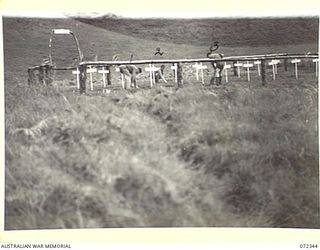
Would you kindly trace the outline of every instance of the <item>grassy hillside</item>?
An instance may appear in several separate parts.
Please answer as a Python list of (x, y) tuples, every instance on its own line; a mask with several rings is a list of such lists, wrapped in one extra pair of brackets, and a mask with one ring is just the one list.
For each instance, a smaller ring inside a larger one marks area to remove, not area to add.
[[(111, 59), (114, 54), (125, 60), (133, 52), (135, 59), (151, 58), (155, 48), (159, 46), (165, 51), (164, 58), (204, 57), (208, 47), (149, 40), (142, 36), (138, 38), (118, 33), (70, 19), (26, 19), (4, 18), (5, 85), (5, 229), (69, 228), (163, 226), (242, 226), (319, 228), (318, 151), (318, 85), (310, 62), (299, 68), (300, 79), (295, 80), (292, 65), (286, 73), (281, 65), (276, 81), (272, 81), (271, 70), (267, 72), (268, 85), (262, 87), (256, 71), (252, 71), (252, 81), (248, 83), (244, 77), (240, 78), (229, 75), (230, 83), (218, 87), (201, 85), (195, 78), (190, 65), (184, 65), (184, 88), (176, 88), (170, 70), (164, 71), (170, 83), (157, 85), (154, 89), (149, 89), (146, 73), (138, 78), (140, 90), (120, 90), (118, 74), (112, 70), (113, 80), (110, 94), (102, 94), (100, 77), (95, 84), (95, 91), (80, 96), (75, 90), (75, 78), (70, 72), (58, 73), (52, 87), (27, 86), (27, 67), (40, 63), (48, 53), (48, 40), (51, 28), (71, 28), (76, 34), (87, 59), (97, 53), (101, 59)], [(283, 52), (304, 52), (318, 49), (316, 43), (290, 45), (222, 47), (226, 55)], [(69, 65), (76, 53), (72, 39), (56, 37), (54, 52), (55, 63)], [(209, 68), (204, 77), (207, 83), (212, 72)]]
[(189, 44), (201, 46), (208, 46), (214, 41), (219, 41), (222, 46), (229, 47), (262, 46), (287, 45), (311, 43), (317, 43), (318, 37), (319, 18), (315, 17), (301, 18), (233, 18), (193, 19), (135, 19), (115, 18), (105, 17), (107, 18), (87, 19), (77, 19), (83, 22), (109, 30), (136, 37), (144, 37), (152, 40), (176, 43), (181, 44)]

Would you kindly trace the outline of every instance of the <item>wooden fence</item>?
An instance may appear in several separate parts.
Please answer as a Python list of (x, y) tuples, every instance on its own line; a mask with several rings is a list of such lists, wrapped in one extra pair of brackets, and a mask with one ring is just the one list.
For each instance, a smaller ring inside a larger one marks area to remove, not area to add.
[[(79, 77), (80, 93), (85, 93), (86, 89), (86, 73), (87, 67), (93, 66), (98, 67), (105, 67), (110, 73), (110, 66), (114, 65), (114, 66), (134, 64), (134, 65), (149, 64), (177, 64), (177, 83), (179, 87), (182, 82), (182, 63), (192, 63), (215, 62), (230, 62), (234, 63), (244, 61), (261, 61), (261, 78), (262, 84), (266, 84), (266, 66), (267, 60), (283, 60), (284, 68), (287, 71), (288, 59), (318, 59), (318, 54), (295, 54), (281, 53), (279, 54), (254, 55), (248, 56), (237, 56), (225, 57), (222, 59), (198, 58), (199, 59), (169, 59), (147, 60), (121, 61), (86, 61), (80, 62), (78, 67), (54, 67), (50, 65), (43, 65), (32, 67), (28, 69), (29, 77), (29, 83), (40, 82), (44, 84), (52, 83), (53, 70), (66, 70), (79, 69)], [(111, 83), (111, 79), (110, 74), (108, 74), (107, 81), (109, 86)], [(34, 73), (35, 71), (39, 72), (38, 77)]]

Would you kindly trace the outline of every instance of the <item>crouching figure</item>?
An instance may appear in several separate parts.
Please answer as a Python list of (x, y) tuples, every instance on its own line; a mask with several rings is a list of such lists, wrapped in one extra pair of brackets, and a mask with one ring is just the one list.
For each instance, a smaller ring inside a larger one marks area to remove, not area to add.
[(134, 65), (120, 65), (119, 67), (120, 73), (124, 75), (124, 89), (127, 89), (127, 81), (126, 77), (127, 75), (130, 79), (130, 87), (134, 88), (138, 88), (136, 80), (136, 76), (142, 72), (142, 70), (141, 68)]

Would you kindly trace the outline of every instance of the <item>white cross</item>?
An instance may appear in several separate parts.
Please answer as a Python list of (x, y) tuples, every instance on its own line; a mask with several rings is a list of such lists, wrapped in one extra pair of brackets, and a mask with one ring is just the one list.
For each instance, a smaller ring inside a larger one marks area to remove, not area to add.
[(261, 61), (257, 60), (259, 61), (254, 61), (254, 64), (257, 65), (258, 70), (258, 74), (260, 77), (261, 72), (260, 74), (260, 69)]
[(295, 74), (297, 80), (298, 78), (298, 69), (297, 64), (302, 61), (299, 59), (295, 59), (290, 62), (295, 64)]
[(316, 65), (315, 64), (316, 70), (316, 78), (318, 75), (318, 66), (319, 58), (314, 59), (312, 60)]
[(275, 65), (278, 63), (274, 62), (274, 61), (273, 59), (272, 61), (267, 64), (272, 66), (273, 78), (274, 81), (275, 79), (276, 72)]
[(244, 65), (243, 64), (238, 62), (235, 64), (233, 65), (237, 67), (238, 75), (239, 79), (241, 75), (240, 71), (240, 67)]
[(171, 66), (171, 68), (174, 72), (175, 78), (175, 82), (177, 82), (177, 63), (175, 63), (175, 64)]
[(200, 64), (196, 63), (193, 65), (191, 66), (196, 69), (196, 78), (198, 82), (199, 79), (199, 74), (198, 73)]
[(155, 85), (155, 72), (160, 70), (160, 68), (158, 68), (153, 65), (149, 64), (149, 67), (145, 68), (146, 71), (149, 72), (150, 76), (150, 85), (152, 88), (154, 83)]
[(248, 81), (250, 81), (250, 67), (253, 67), (253, 65), (251, 62), (250, 64), (248, 60), (246, 64), (243, 64), (243, 67), (247, 68), (247, 73)]
[(276, 75), (278, 73), (277, 68), (277, 66), (280, 62), (281, 61), (277, 59), (276, 61), (275, 59), (271, 61), (274, 63), (275, 73)]
[(79, 77), (80, 73), (79, 68), (75, 68), (77, 69), (75, 71), (71, 71), (73, 72), (71, 73), (76, 75), (77, 83), (77, 88), (80, 89), (80, 84)]
[(228, 83), (228, 73), (227, 69), (231, 68), (231, 65), (230, 65), (225, 62), (224, 68), (225, 72), (226, 79), (226, 83)]
[(92, 67), (93, 66), (89, 66), (88, 70), (87, 68), (87, 73), (91, 74), (90, 75), (90, 81), (91, 91), (93, 91), (93, 80), (92, 73), (97, 72), (97, 69)]
[[(121, 83), (123, 90), (124, 88), (124, 83), (125, 85), (124, 80), (124, 76), (121, 72)], [(116, 72), (120, 72), (120, 68), (116, 66), (115, 69)]]
[(102, 67), (102, 70), (99, 70), (98, 73), (103, 74), (103, 83), (105, 89), (106, 87), (106, 80), (105, 75), (109, 73), (109, 69), (108, 71), (105, 67)]

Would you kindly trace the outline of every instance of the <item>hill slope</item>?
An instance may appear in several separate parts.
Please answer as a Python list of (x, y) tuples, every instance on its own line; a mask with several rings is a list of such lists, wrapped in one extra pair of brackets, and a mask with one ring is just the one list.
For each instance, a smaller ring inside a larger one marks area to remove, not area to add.
[(78, 20), (98, 27), (137, 37), (145, 37), (157, 41), (162, 41), (183, 44), (188, 44), (206, 46), (214, 41), (219, 41), (222, 45), (227, 47), (260, 46), (268, 46), (294, 44), (310, 43), (317, 42), (319, 22), (318, 18), (245, 18), (191, 19), (136, 19), (114, 18), (107, 17), (94, 19), (83, 18)]

